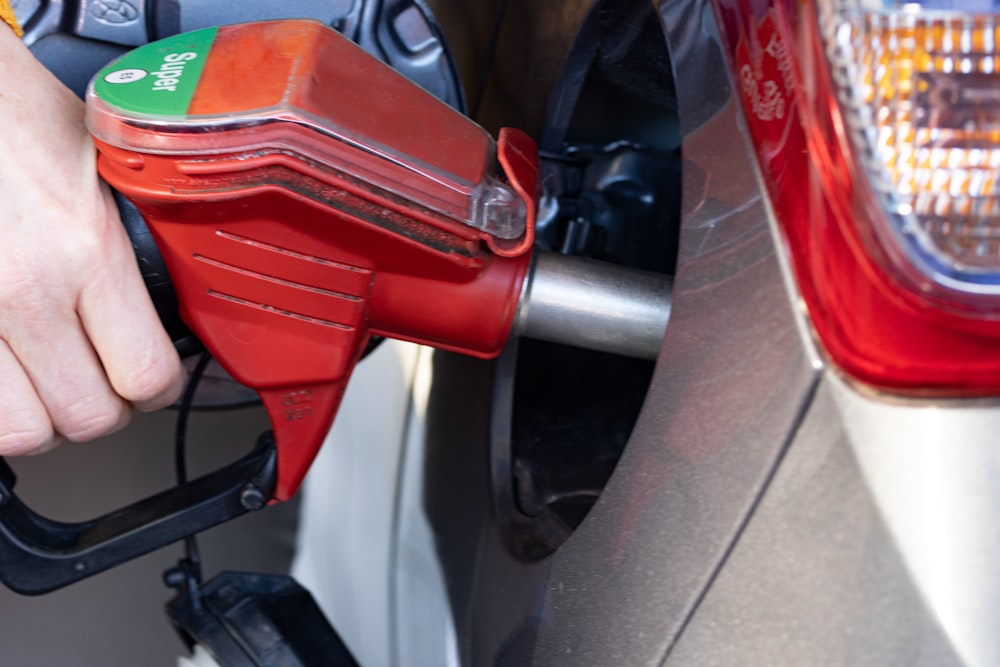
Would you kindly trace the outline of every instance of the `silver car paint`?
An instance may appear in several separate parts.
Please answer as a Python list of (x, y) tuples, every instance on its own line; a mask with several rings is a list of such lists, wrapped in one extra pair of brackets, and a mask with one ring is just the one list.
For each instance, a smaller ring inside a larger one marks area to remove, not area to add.
[[(828, 375), (824, 380), (804, 422), (755, 513), (670, 656), (667, 665), (884, 665), (945, 666), (962, 664), (993, 665), (993, 660), (964, 660), (958, 645), (937, 620), (937, 609), (923, 597), (907, 566), (908, 550), (889, 527), (880, 508), (878, 484), (873, 488), (860, 463), (851, 428), (844, 428), (846, 415), (842, 410), (846, 388)], [(870, 440), (869, 446), (884, 448), (886, 440)], [(918, 495), (922, 485), (918, 478), (911, 486)], [(871, 403), (874, 412), (882, 412), (883, 405)]]
[[(593, 511), (577, 532), (554, 556), (533, 663), (549, 665), (657, 665), (666, 657), (675, 638), (681, 634), (744, 527), (812, 393), (817, 372), (802, 345), (768, 225), (768, 219), (733, 99), (708, 119), (703, 106), (685, 106), (731, 87), (722, 57), (706, 58), (702, 51), (697, 68), (675, 59), (684, 156), (681, 246), (671, 319), (646, 404), (617, 469)], [(707, 3), (665, 3), (659, 7), (674, 56), (717, 47), (714, 21)]]
[(1000, 416), (992, 405), (965, 408), (890, 401), (846, 386), (817, 356), (782, 257), (733, 98), (706, 118), (702, 101), (730, 88), (711, 10), (706, 2), (660, 2), (658, 7), (674, 59), (684, 139), (684, 216), (679, 269), (674, 288), (674, 309), (645, 408), (614, 476), (592, 512), (571, 539), (546, 561), (531, 565), (511, 561), (487, 525), (478, 534), (476, 587), (454, 612), (468, 635), (459, 639), (465, 664), (611, 665), (766, 664), (997, 664), (997, 580), (991, 573), (1000, 541), (991, 513), (998, 468), (992, 434)]
[[(775, 252), (764, 205), (744, 141), (736, 106), (730, 98), (719, 111), (697, 103), (682, 112), (685, 164), (681, 265), (674, 288), (675, 307), (644, 409), (619, 466), (594, 509), (575, 534), (550, 559), (531, 565), (514, 561), (499, 542), (496, 527), (485, 521), (467, 540), (477, 540), (461, 562), (476, 572), (468, 598), (452, 601), (463, 664), (659, 665), (693, 614), (757, 502), (814, 389), (817, 372), (803, 346)], [(715, 23), (707, 5), (675, 4), (662, 7), (663, 20), (679, 49), (701, 56)], [(700, 68), (676, 66), (680, 101), (725, 98), (731, 86), (718, 50)], [(441, 437), (476, 447), (482, 428), (465, 408), (466, 430), (450, 418), (445, 435), (428, 434), (427, 450), (434, 451)], [(436, 357), (452, 375), (468, 372), (461, 389), (464, 400), (492, 389), (488, 380), (476, 379), (475, 363)], [(425, 499), (431, 525), (447, 526), (465, 507), (434, 510), (434, 501)], [(436, 398), (447, 406), (443, 371), (431, 393), (431, 422)]]
[(997, 574), (997, 563), (1000, 558), (1000, 527), (996, 518), (1000, 497), (1000, 409), (993, 403), (964, 404), (940, 402), (936, 404), (900, 403), (871, 398), (830, 377), (831, 394), (837, 409), (836, 422), (841, 425), (883, 522), (923, 602), (939, 624), (962, 664), (981, 666), (1000, 664), (1000, 634), (996, 629), (1000, 606), (1000, 578)]

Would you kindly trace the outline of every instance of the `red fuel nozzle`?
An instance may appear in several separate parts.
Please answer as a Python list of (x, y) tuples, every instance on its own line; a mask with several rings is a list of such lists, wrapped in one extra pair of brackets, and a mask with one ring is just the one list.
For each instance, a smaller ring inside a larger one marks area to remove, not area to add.
[(277, 500), (286, 500), (297, 490), (331, 423), (352, 370), (371, 335), (382, 335), (487, 358), (498, 354), (509, 333), (529, 263), (536, 203), (537, 155), (532, 139), (515, 130), (502, 130), (496, 144), (486, 132), (317, 21), (289, 20), (220, 27), (180, 35), (139, 48), (103, 69), (88, 90), (88, 124), (98, 145), (101, 176), (140, 208), (165, 259), (180, 300), (182, 318), (232, 376), (259, 392), (271, 419), (278, 450)]

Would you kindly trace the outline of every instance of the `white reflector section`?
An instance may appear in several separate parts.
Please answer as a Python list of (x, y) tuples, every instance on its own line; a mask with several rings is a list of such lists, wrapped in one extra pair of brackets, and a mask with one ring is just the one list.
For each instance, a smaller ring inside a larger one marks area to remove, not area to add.
[(885, 221), (873, 221), (889, 255), (919, 288), (932, 291), (942, 288), (968, 295), (1000, 294), (1000, 31), (1000, 0), (933, 0), (917, 2), (870, 0), (822, 0), (820, 22), (841, 108), (856, 151), (886, 214)]

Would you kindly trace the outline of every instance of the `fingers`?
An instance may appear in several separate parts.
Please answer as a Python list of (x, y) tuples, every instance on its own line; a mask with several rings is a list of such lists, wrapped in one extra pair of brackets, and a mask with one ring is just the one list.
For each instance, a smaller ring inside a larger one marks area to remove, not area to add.
[(65, 270), (52, 270), (52, 265), (10, 264), (0, 268), (0, 383), (3, 399), (0, 403), (0, 455), (35, 453), (54, 446), (59, 435), (80, 443), (114, 432), (127, 423), (131, 407), (148, 410), (167, 406), (179, 395), (184, 375), (180, 361), (155, 312), (138, 271), (128, 239), (118, 220), (111, 218), (93, 234), (76, 236), (71, 240), (72, 252), (52, 247), (53, 256), (63, 256)]
[(9, 456), (42, 452), (52, 448), (57, 441), (47, 410), (35, 391), (34, 387), (18, 360), (5, 342), (0, 339), (0, 384), (3, 388), (4, 401), (0, 409), (0, 455)]
[(185, 375), (179, 358), (156, 313), (135, 262), (135, 256), (119, 221), (115, 220), (105, 244), (106, 261), (83, 288), (77, 308), (85, 330), (100, 360), (113, 390), (139, 410), (148, 411), (165, 407), (175, 401), (181, 392)]
[[(126, 401), (115, 393), (104, 374), (102, 366), (75, 313), (60, 302), (59, 296), (51, 295), (40, 287), (25, 292), (15, 311), (16, 322), (11, 323), (9, 311), (3, 314), (6, 347), (21, 367), (23, 376), (30, 382), (30, 387), (23, 388), (13, 400), (21, 402), (20, 414), (32, 416), (32, 427), (28, 429), (18, 425), (15, 417), (19, 413), (5, 406), (3, 412), (8, 424), (7, 433), (28, 432), (37, 436), (41, 430), (37, 407), (28, 405), (33, 398), (42, 404), (51, 431), (64, 435), (70, 441), (84, 442), (117, 430), (127, 423), (129, 410)], [(8, 444), (12, 448), (36, 449), (47, 444), (35, 438), (19, 437)], [(5, 396), (15, 396), (13, 391), (5, 391)]]

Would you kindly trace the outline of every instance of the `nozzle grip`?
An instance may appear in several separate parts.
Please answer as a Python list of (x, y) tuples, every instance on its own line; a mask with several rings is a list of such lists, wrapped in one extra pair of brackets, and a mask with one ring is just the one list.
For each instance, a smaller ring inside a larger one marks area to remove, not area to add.
[(251, 453), (222, 469), (90, 521), (75, 523), (58, 522), (38, 515), (14, 494), (15, 475), (7, 463), (0, 458), (0, 581), (13, 590), (28, 595), (42, 594), (65, 586), (246, 513), (263, 507), (273, 495), (276, 479), (276, 453), (272, 436), (265, 434)]
[(178, 299), (165, 263), (153, 237), (140, 211), (118, 191), (112, 190), (121, 220), (130, 240), (140, 272), (158, 315), (180, 356), (184, 357), (196, 354), (204, 348), (184, 323), (180, 317)]

